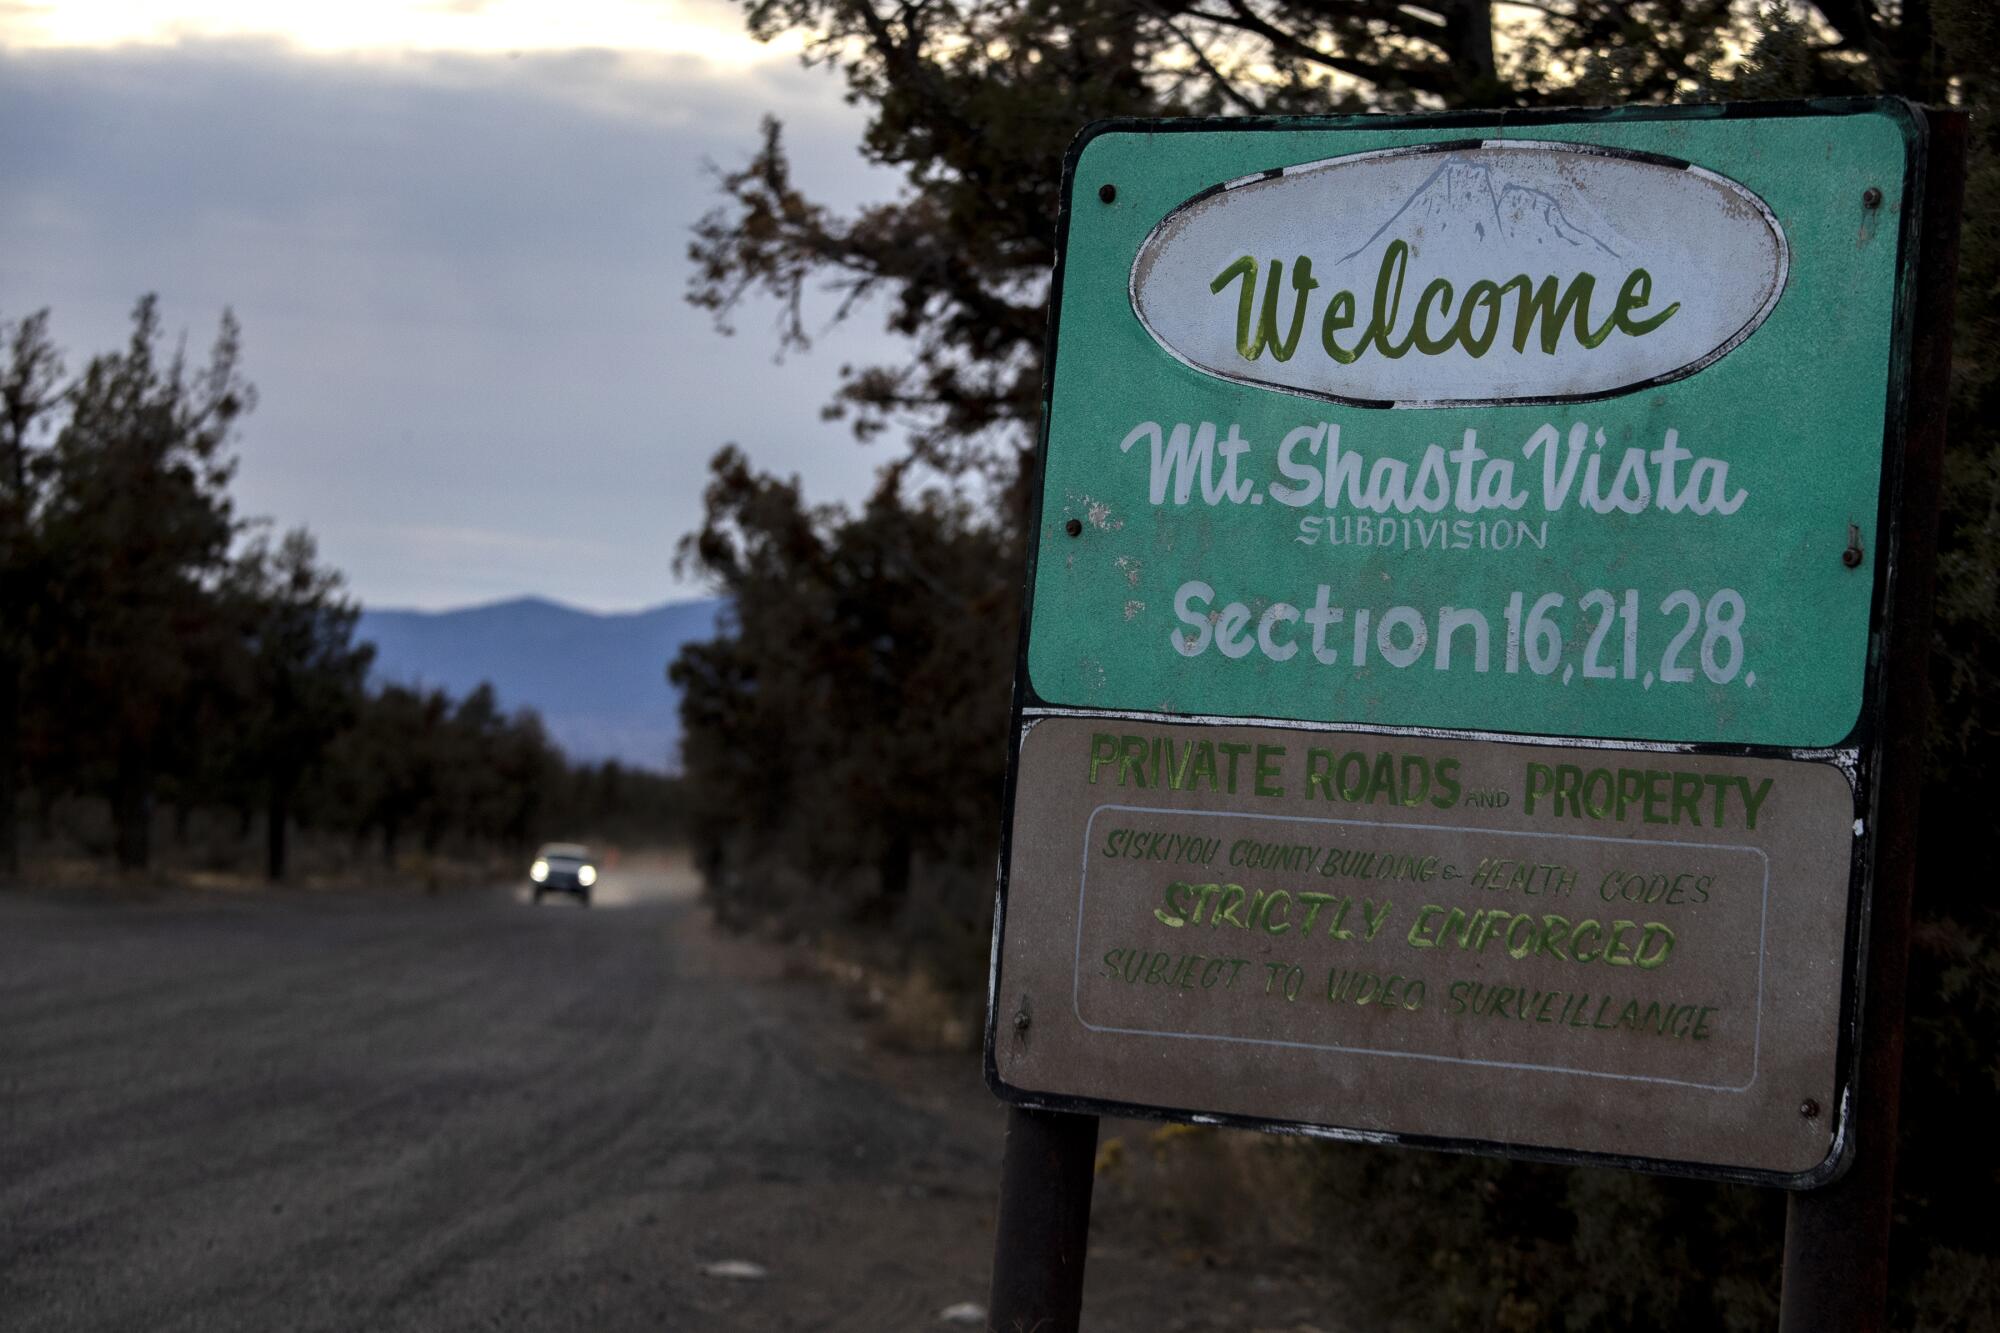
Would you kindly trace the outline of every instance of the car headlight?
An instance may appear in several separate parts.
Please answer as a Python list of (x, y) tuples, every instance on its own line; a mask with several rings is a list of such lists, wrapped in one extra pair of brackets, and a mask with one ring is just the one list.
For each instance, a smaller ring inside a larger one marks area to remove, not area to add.
[(529, 873), (531, 880), (537, 883), (545, 882), (549, 873), (549, 866), (545, 860), (537, 859), (531, 866)]
[(586, 888), (590, 887), (596, 882), (597, 872), (593, 866), (586, 864), (579, 867), (577, 874), (577, 880), (580, 886)]

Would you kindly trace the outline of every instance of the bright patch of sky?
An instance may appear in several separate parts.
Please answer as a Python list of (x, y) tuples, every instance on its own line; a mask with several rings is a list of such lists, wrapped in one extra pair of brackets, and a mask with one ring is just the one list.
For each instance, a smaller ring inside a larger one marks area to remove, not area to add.
[(276, 38), (297, 51), (316, 54), (442, 52), (497, 55), (596, 48), (635, 53), (690, 54), (718, 64), (747, 65), (793, 54), (795, 43), (759, 44), (744, 31), (740, 13), (727, 6), (677, 3), (672, 0), (339, 0), (333, 3), (291, 3), (269, 0), (188, 0), (168, 7), (150, 0), (31, 0), (0, 8), (0, 43), (20, 47), (103, 47), (235, 38)]

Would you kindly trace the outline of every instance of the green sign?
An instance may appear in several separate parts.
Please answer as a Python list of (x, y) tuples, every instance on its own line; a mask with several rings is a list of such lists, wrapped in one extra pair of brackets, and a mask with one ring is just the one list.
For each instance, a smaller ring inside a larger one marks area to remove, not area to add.
[(1832, 748), (1859, 721), (1874, 599), (1885, 425), (1892, 413), (1901, 212), (1914, 125), (1898, 103), (1834, 114), (1626, 116), (1384, 129), (1364, 121), (1101, 128), (1076, 155), (1062, 270), (1026, 668), (1033, 699), (1054, 707), (1641, 740)]

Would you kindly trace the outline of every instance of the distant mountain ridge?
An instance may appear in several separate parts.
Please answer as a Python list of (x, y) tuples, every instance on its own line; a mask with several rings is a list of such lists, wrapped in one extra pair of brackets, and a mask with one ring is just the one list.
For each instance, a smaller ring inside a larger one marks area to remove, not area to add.
[(678, 602), (629, 613), (595, 613), (534, 596), (439, 612), (364, 609), (356, 635), (378, 647), (370, 683), (433, 686), (461, 697), (483, 681), (492, 682), (504, 709), (531, 708), (540, 713), (551, 737), (574, 761), (611, 761), (658, 771), (678, 771), (679, 738), (678, 694), (665, 679), (665, 668), (685, 642), (712, 638), (726, 602), (719, 598)]

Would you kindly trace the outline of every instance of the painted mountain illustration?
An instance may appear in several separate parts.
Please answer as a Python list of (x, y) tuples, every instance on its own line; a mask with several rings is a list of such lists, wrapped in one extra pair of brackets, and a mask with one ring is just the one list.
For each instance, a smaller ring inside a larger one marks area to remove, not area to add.
[(1453, 154), (1432, 170), (1359, 247), (1342, 256), (1343, 263), (1390, 240), (1403, 239), (1420, 252), (1426, 239), (1463, 248), (1524, 255), (1547, 250), (1618, 257), (1624, 240), (1571, 189), (1557, 181), (1531, 182), (1503, 172), (1492, 165)]

